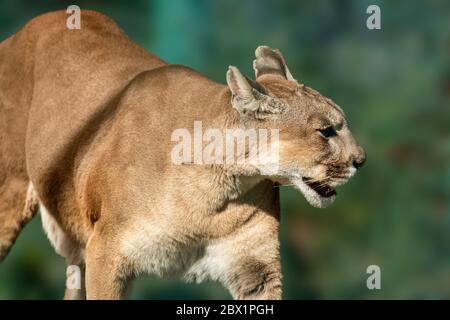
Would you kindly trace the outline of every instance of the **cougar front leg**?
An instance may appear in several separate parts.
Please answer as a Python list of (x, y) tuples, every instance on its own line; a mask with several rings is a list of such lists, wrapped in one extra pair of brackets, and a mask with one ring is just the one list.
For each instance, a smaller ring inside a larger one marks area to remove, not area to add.
[(261, 260), (260, 257), (250, 256), (246, 256), (235, 262), (230, 266), (225, 283), (234, 299), (246, 299), (269, 300), (280, 300), (282, 296), (281, 276), (280, 267), (280, 263), (278, 259), (271, 262), (266, 262)]
[(278, 219), (265, 213), (261, 213), (246, 224), (241, 230), (237, 230), (236, 235), (225, 241), (219, 247), (222, 252), (224, 260), (229, 262), (225, 267), (225, 277), (221, 280), (229, 290), (234, 299), (262, 299), (277, 300), (281, 299), (282, 295), (281, 269), (279, 251), (278, 229), (279, 223)]
[(100, 234), (95, 230), (86, 247), (85, 257), (86, 261), (86, 271), (85, 275), (86, 279), (86, 298), (96, 300), (102, 299), (109, 300), (122, 299), (124, 296), (126, 285), (122, 261), (120, 257), (116, 252), (114, 245), (114, 237), (108, 236), (108, 233)]
[(278, 231), (278, 222), (275, 218), (265, 215), (261, 215), (251, 220), (234, 233), (220, 239), (214, 240), (206, 247), (205, 256), (196, 263), (186, 274), (186, 279), (200, 281), (206, 278), (220, 281), (230, 292), (234, 299), (281, 299), (282, 294), (281, 269), (280, 265)]

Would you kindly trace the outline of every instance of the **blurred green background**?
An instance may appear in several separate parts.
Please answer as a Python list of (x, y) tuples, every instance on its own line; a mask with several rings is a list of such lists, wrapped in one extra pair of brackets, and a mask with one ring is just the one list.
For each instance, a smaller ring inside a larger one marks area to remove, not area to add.
[[(292, 72), (297, 79), (336, 101), (346, 112), (351, 128), (368, 155), (368, 162), (350, 183), (340, 189), (338, 200), (328, 209), (313, 209), (299, 193), (287, 187), (282, 190), (281, 252), (284, 277), (284, 299), (369, 299), (450, 298), (450, 10), (450, 1), (335, 1), (327, 0), (305, 1), (218, 0), (166, 1), (34, 1), (0, 0), (0, 41), (16, 32), (31, 18), (45, 12), (65, 8), (70, 4), (98, 10), (110, 16), (140, 45), (172, 63), (187, 65), (224, 84), (227, 66), (232, 63), (249, 75), (253, 75), (252, 62), (255, 48), (262, 43), (282, 50)], [(64, 294), (65, 268), (63, 259), (55, 254), (40, 227), (40, 218), (36, 217), (25, 229), (8, 258), (0, 266), (0, 299), (59, 299)], [(218, 283), (185, 284), (177, 280), (162, 280), (155, 277), (141, 277), (134, 282), (130, 298), (145, 299), (230, 299), (229, 295)], [(366, 9), (372, 3), (381, 7), (382, 30), (366, 29)], [(381, 267), (381, 290), (368, 290), (366, 286), (366, 268), (373, 263)]]

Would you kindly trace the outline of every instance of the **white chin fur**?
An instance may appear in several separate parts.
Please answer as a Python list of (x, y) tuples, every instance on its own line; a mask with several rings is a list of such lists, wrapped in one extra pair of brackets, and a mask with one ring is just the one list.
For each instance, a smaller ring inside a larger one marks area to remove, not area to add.
[(324, 208), (328, 206), (332, 203), (333, 203), (336, 197), (336, 195), (334, 195), (330, 197), (322, 197), (305, 183), (303, 182), (302, 178), (296, 178), (292, 180), (292, 182), (297, 189), (301, 191), (308, 203), (314, 207), (319, 208)]

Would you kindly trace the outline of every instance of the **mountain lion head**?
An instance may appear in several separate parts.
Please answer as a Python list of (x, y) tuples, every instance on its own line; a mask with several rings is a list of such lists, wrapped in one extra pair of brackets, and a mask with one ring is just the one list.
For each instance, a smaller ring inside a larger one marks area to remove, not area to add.
[(261, 175), (281, 184), (292, 184), (302, 192), (308, 202), (315, 207), (325, 207), (332, 203), (336, 197), (335, 187), (347, 182), (365, 162), (365, 154), (362, 148), (358, 145), (349, 128), (343, 110), (332, 101), (311, 88), (297, 82), (290, 72), (281, 53), (266, 46), (256, 48), (254, 64), (256, 82), (244, 76), (236, 67), (230, 66), (227, 75), (227, 82), (232, 94), (232, 106), (239, 112), (241, 120), (247, 127), (266, 128), (274, 128), (279, 129), (277, 169), (275, 173), (269, 169), (276, 164), (269, 159), (258, 168)]

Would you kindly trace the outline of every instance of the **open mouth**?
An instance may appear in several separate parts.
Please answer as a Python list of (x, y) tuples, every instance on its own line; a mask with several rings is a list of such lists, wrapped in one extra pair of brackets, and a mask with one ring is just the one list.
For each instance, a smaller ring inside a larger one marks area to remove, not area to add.
[(291, 181), (297, 189), (301, 191), (308, 203), (314, 207), (320, 208), (324, 208), (328, 206), (333, 203), (336, 198), (337, 193), (334, 188), (323, 182), (318, 181), (312, 178), (308, 177), (297, 176), (291, 179)]
[(327, 198), (334, 196), (337, 194), (335, 190), (329, 186), (318, 181), (313, 180), (312, 178), (306, 177), (302, 177), (303, 182), (309, 187), (322, 197)]

